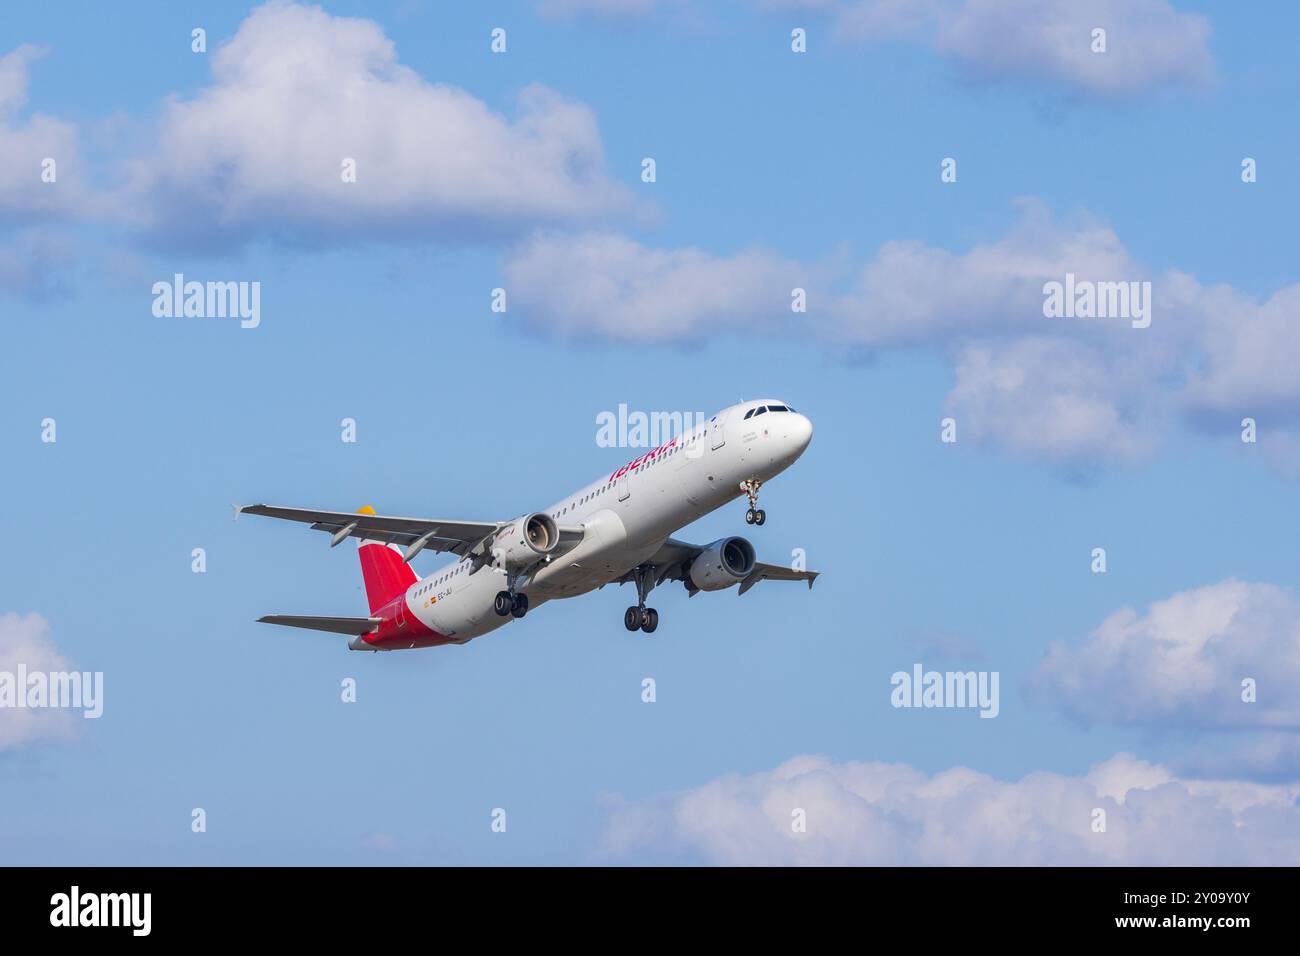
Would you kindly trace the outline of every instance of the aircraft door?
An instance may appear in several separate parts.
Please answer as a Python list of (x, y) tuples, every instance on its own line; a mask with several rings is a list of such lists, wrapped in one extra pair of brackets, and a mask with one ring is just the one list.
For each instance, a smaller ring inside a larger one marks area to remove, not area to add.
[(618, 501), (624, 501), (630, 496), (630, 487), (628, 474), (624, 474), (618, 480), (616, 485), (617, 491), (617, 497)]
[(711, 420), (710, 427), (711, 448), (715, 450), (721, 447), (725, 444), (725, 415), (720, 414)]

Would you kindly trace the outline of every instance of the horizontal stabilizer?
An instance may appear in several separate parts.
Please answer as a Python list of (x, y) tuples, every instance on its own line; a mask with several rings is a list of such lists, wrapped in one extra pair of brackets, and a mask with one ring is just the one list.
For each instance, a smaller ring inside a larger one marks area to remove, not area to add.
[(268, 615), (257, 619), (261, 623), (266, 623), (317, 630), (348, 635), (365, 635), (377, 631), (381, 622), (379, 618), (279, 615)]

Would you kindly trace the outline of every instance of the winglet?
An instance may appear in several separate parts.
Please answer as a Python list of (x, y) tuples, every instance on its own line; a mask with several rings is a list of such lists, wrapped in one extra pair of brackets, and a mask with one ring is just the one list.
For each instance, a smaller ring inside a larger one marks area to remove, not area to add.
[(369, 515), (375, 515), (376, 512), (372, 505), (366, 505), (358, 509), (357, 509), (355, 513)]

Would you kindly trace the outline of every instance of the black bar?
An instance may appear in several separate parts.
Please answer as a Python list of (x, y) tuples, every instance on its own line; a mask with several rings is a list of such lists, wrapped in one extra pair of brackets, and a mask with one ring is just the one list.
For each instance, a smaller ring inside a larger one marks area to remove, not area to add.
[[(926, 944), (948, 940), (970, 943), (1032, 938), (1069, 941), (1094, 938), (1187, 941), (1196, 938), (1227, 945), (1239, 939), (1281, 936), (1293, 923), (1295, 870), (1242, 868), (1008, 869), (684, 869), (158, 868), (13, 868), (0, 871), (0, 921), (8, 941), (40, 936), (51, 941), (75, 933), (81, 943), (102, 939), (225, 942), (291, 939), (297, 943), (369, 943), (405, 935), (438, 950), (458, 939), (544, 938), (614, 932), (607, 945), (693, 932), (697, 926), (732, 939), (820, 938), (838, 932), (859, 932), (871, 946), (897, 933)], [(70, 923), (72, 887), (78, 887), (79, 917), (100, 911), (118, 916), (118, 927), (52, 925), (52, 919)], [(99, 894), (149, 894), (148, 934), (144, 936), (143, 897), (112, 897), (103, 908)]]

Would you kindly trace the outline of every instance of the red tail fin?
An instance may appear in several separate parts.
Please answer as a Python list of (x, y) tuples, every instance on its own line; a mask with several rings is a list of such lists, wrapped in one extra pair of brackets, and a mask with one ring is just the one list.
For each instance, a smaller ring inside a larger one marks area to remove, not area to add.
[[(401, 594), (418, 579), (412, 568), (402, 560), (402, 552), (394, 546), (371, 540), (361, 539), (359, 543), (359, 555), (370, 612), (373, 614), (395, 597)], [(372, 506), (365, 506), (356, 512), (362, 514), (376, 514)]]

